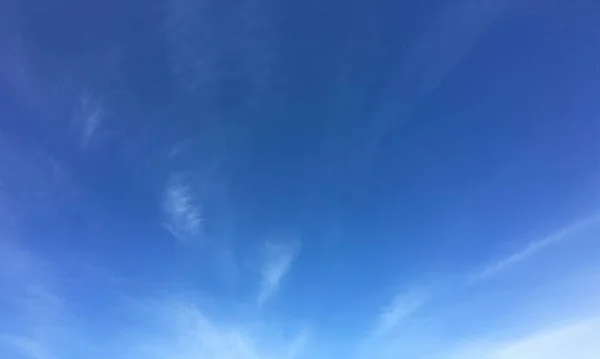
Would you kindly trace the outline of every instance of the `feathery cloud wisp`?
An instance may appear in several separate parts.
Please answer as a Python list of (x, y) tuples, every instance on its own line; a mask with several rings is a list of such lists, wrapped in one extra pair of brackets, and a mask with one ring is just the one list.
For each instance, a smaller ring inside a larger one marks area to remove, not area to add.
[(38, 272), (44, 265), (33, 254), (11, 243), (0, 241), (0, 294), (7, 288), (14, 294), (14, 286), (22, 286), (19, 290), (23, 294), (18, 296), (12, 295), (3, 304), (15, 301), (19, 310), (14, 318), (24, 330), (20, 332), (0, 322), (0, 355), (13, 356), (35, 359), (53, 359), (73, 356), (69, 353), (88, 353), (91, 358), (97, 358), (97, 348), (104, 348), (104, 352), (115, 358), (178, 359), (204, 358), (209, 359), (296, 359), (301, 355), (307, 343), (306, 333), (302, 332), (297, 335), (283, 335), (267, 326), (237, 320), (229, 321), (216, 320), (192, 301), (172, 298), (177, 296), (152, 300), (130, 297), (127, 318), (132, 319), (116, 325), (114, 334), (107, 336), (88, 336), (90, 327), (94, 333), (93, 320), (88, 328), (80, 326), (86, 321), (69, 322), (68, 318), (54, 308), (54, 298), (44, 291), (40, 291), (38, 287), (47, 287), (40, 276)]
[(375, 335), (382, 335), (388, 333), (398, 326), (401, 321), (409, 316), (419, 309), (421, 306), (429, 300), (429, 296), (420, 291), (408, 291), (397, 295), (387, 307), (380, 313), (377, 327), (375, 331)]
[(54, 359), (55, 357), (51, 355), (46, 347), (39, 341), (31, 338), (12, 335), (5, 335), (0, 335), (0, 346), (6, 346), (30, 359)]
[(472, 281), (478, 281), (491, 277), (527, 259), (536, 254), (540, 251), (554, 244), (573, 238), (575, 235), (600, 222), (600, 212), (593, 215), (580, 219), (569, 225), (546, 237), (536, 241), (530, 242), (526, 247), (503, 258), (493, 263), (473, 276)]
[(562, 359), (567, 358), (590, 359), (598, 358), (600, 354), (600, 318), (591, 318), (555, 327), (547, 328), (535, 333), (516, 338), (511, 340), (494, 342), (486, 341), (481, 341), (468, 344), (451, 352), (435, 356), (436, 359), (542, 359)]
[(97, 98), (93, 96), (87, 91), (84, 92), (79, 99), (78, 104), (74, 112), (74, 120), (77, 125), (81, 127), (80, 132), (81, 130), (81, 147), (84, 148), (88, 146), (92, 140), (92, 138), (98, 129), (104, 116), (104, 109), (101, 101)]
[(267, 299), (273, 295), (278, 288), (281, 280), (287, 273), (300, 251), (300, 242), (295, 241), (289, 242), (267, 242), (265, 246), (265, 252), (266, 258), (261, 268), (261, 280), (260, 291), (258, 297), (258, 301), (259, 305), (263, 304)]
[[(202, 358), (211, 359), (223, 358), (236, 359), (294, 359), (305, 342), (304, 335), (288, 340), (277, 341), (268, 336), (271, 340), (262, 340), (268, 337), (256, 332), (247, 331), (244, 326), (222, 325), (212, 320), (196, 306), (192, 303), (179, 301), (166, 301), (151, 309), (150, 318), (156, 318), (149, 331), (147, 326), (141, 327), (127, 352), (134, 358), (163, 359), (173, 358), (186, 359)], [(127, 348), (120, 347), (121, 353)]]
[(193, 194), (191, 186), (182, 179), (173, 177), (169, 181), (165, 190), (163, 208), (166, 219), (165, 226), (176, 238), (182, 241), (187, 241), (199, 235), (201, 231), (202, 223), (202, 218), (201, 211), (196, 199)]
[(17, 324), (23, 327), (20, 331), (13, 326), (5, 327), (0, 324), (0, 352), (19, 353), (33, 359), (45, 359), (54, 358), (52, 351), (52, 343), (49, 339), (53, 328), (61, 314), (61, 300), (52, 292), (49, 268), (33, 254), (15, 243), (0, 239), (0, 293), (4, 293), (5, 299), (2, 304), (10, 311), (9, 317), (5, 318), (7, 323), (16, 318)]

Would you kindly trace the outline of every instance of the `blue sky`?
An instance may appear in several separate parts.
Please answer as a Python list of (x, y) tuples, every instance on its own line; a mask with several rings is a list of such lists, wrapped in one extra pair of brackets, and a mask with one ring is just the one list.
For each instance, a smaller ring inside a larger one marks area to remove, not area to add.
[(14, 359), (68, 359), (72, 358), (159, 359), (368, 359), (422, 358), (431, 359), (590, 359), (600, 357), (600, 152), (599, 2), (595, 1), (315, 1), (303, 2), (174, 0), (141, 1), (7, 0), (0, 3), (0, 357)]

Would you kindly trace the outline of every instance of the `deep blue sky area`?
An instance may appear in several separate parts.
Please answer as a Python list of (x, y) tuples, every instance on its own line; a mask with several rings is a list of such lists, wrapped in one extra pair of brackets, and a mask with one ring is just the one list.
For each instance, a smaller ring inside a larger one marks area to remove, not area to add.
[(432, 359), (591, 359), (600, 357), (600, 241), (600, 2), (592, 0), (322, 1), (161, 0), (157, 1), (3, 0), (0, 9), (0, 357), (12, 359), (69, 359), (73, 358), (158, 359), (367, 359), (421, 358)]

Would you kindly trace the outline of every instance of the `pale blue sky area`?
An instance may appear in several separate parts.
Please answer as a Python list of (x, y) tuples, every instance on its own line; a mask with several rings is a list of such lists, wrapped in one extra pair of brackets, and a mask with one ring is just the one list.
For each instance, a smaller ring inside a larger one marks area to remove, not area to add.
[(600, 29), (600, 2), (591, 0), (323, 1), (158, 0), (154, 1), (8, 0), (0, 1), (0, 357), (10, 359), (401, 359), (594, 359), (600, 357)]

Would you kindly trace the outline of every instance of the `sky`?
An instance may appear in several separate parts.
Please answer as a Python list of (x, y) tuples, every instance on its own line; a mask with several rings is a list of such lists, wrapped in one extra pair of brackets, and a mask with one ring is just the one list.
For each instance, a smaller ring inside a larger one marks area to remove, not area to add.
[(437, 0), (405, 1), (311, 0), (303, 1), (129, 0), (5, 0), (0, 2), (0, 357), (10, 359), (331, 359), (549, 359), (600, 358), (600, 2), (592, 0)]

